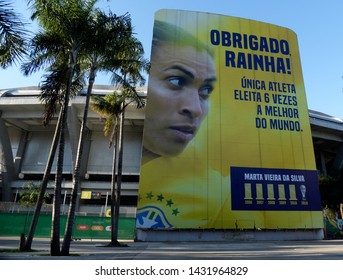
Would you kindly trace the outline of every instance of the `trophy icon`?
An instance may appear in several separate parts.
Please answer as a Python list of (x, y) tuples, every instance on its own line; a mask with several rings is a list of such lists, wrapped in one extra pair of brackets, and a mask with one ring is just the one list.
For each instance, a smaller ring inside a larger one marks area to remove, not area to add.
[(301, 193), (302, 197), (302, 200), (306, 200), (306, 186), (305, 185), (301, 185), (300, 188)]

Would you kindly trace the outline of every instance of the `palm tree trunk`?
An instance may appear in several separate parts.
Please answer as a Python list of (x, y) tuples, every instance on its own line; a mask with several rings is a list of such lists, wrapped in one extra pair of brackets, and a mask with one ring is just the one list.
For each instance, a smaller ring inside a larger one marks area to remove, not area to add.
[(95, 68), (92, 68), (90, 75), (86, 98), (85, 106), (84, 111), (82, 123), (80, 131), (76, 161), (73, 174), (73, 184), (72, 189), (70, 206), (69, 208), (67, 221), (64, 238), (62, 245), (61, 255), (65, 256), (69, 256), (70, 245), (71, 241), (75, 215), (77, 201), (77, 197), (79, 189), (80, 181), (80, 170), (83, 151), (84, 144), (86, 136), (86, 124), (88, 115), (90, 99), (95, 78), (95, 74), (96, 72)]
[(107, 246), (117, 246), (117, 240), (115, 236), (115, 220), (114, 215), (115, 211), (116, 183), (116, 179), (117, 159), (117, 150), (119, 138), (118, 135), (118, 118), (116, 118), (114, 128), (115, 140), (113, 144), (113, 152), (112, 171), (111, 192), (111, 241), (109, 245)]
[(59, 140), (61, 123), (62, 117), (62, 110), (61, 108), (56, 127), (55, 132), (50, 151), (47, 163), (43, 177), (40, 191), (35, 208), (35, 209), (29, 230), (27, 238), (25, 244), (24, 250), (27, 251), (31, 250), (32, 242), (40, 213), (41, 208), (43, 203), (44, 195), (46, 191), (49, 179), (51, 172), (51, 170), (55, 156)]
[(122, 104), (122, 108), (120, 121), (119, 140), (119, 145), (118, 150), (119, 148), (118, 165), (117, 182), (117, 186), (115, 196), (115, 202), (114, 223), (114, 228), (112, 229), (113, 233), (113, 238), (116, 242), (116, 244), (120, 244), (118, 240), (119, 219), (120, 213), (120, 204), (121, 188), (122, 176), (123, 156), (123, 152), (124, 120), (125, 104)]
[(65, 138), (65, 131), (66, 119), (68, 103), (66, 101), (63, 107), (61, 127), (60, 130), (60, 137), (57, 164), (55, 179), (54, 195), (53, 202), (52, 220), (51, 231), (51, 235), (50, 252), (51, 256), (60, 256), (60, 217), (61, 195), (61, 190), (63, 167), (64, 154)]
[(63, 164), (64, 158), (65, 138), (65, 134), (67, 121), (68, 107), (71, 88), (73, 76), (77, 53), (72, 51), (71, 50), (70, 57), (70, 64), (68, 72), (68, 81), (64, 98), (63, 110), (62, 117), (59, 146), (58, 156), (57, 161), (57, 166), (55, 179), (54, 198), (53, 203), (52, 224), (51, 233), (50, 254), (53, 256), (58, 256), (61, 254), (60, 249), (60, 219), (61, 197), (61, 188), (63, 176)]

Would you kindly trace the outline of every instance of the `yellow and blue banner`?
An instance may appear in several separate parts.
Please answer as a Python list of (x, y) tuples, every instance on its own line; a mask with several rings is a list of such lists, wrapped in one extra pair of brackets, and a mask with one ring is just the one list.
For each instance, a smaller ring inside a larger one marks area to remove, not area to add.
[(291, 29), (252, 20), (214, 14), (175, 10), (160, 10), (155, 15), (146, 115), (143, 136), (143, 145), (136, 227), (162, 229), (237, 229), (299, 229), (324, 228), (308, 111), (296, 34)]

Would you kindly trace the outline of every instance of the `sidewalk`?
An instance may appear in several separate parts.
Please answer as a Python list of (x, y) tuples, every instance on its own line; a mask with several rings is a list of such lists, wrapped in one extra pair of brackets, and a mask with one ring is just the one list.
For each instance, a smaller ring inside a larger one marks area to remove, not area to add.
[(122, 244), (126, 244), (126, 247), (106, 247), (109, 241), (105, 240), (82, 240), (72, 241), (70, 249), (70, 256), (64, 257), (50, 257), (50, 240), (45, 238), (37, 238), (33, 240), (32, 248), (33, 252), (19, 252), (15, 251), (19, 246), (19, 237), (0, 237), (0, 260), (110, 260), (192, 260), (201, 259), (205, 260), (209, 259), (214, 260), (316, 260), (343, 260), (343, 240), (325, 240), (303, 241), (253, 241), (209, 242), (144, 242), (122, 241)]

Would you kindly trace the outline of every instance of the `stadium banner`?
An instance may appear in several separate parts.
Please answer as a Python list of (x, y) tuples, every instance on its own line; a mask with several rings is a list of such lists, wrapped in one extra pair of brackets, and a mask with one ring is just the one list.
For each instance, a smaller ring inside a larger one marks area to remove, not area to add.
[(159, 10), (155, 16), (151, 55), (151, 69), (149, 78), (146, 113), (143, 136), (143, 145), (136, 224), (136, 228), (150, 229), (323, 229), (323, 221), (309, 117), (296, 34), (291, 29), (252, 20), (214, 14), (176, 10)]

